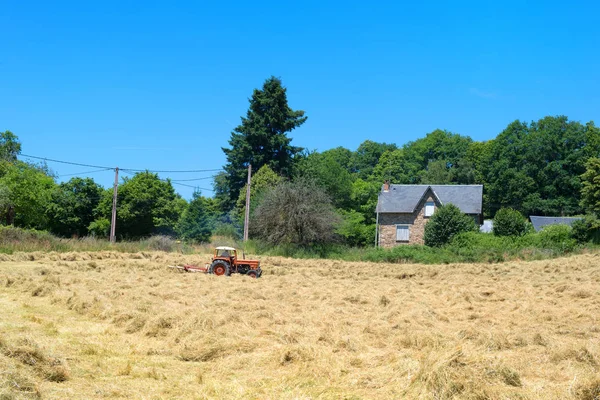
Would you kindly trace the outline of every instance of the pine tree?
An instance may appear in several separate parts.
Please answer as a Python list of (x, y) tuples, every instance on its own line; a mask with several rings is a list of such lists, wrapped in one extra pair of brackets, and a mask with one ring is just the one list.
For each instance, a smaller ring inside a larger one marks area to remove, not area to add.
[(258, 171), (262, 166), (267, 165), (276, 173), (283, 176), (290, 176), (292, 164), (295, 155), (299, 153), (304, 149), (291, 145), (291, 139), (286, 134), (304, 123), (307, 118), (301, 110), (294, 111), (288, 106), (286, 88), (282, 86), (281, 80), (272, 76), (264, 82), (262, 90), (255, 89), (252, 96), (249, 100), (250, 106), (246, 116), (242, 118), (242, 123), (232, 131), (229, 143), (232, 148), (222, 148), (228, 160), (225, 167), (226, 175), (225, 184), (216, 185), (217, 195), (226, 193), (228, 200), (226, 206), (229, 210), (233, 207), (247, 179), (247, 167), (250, 162), (254, 171)]

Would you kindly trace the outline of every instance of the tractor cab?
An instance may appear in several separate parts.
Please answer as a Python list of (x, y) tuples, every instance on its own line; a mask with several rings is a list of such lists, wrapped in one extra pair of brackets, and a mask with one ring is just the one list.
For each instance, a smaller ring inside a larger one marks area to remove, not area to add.
[(228, 276), (232, 273), (238, 273), (246, 275), (255, 278), (261, 277), (262, 273), (259, 260), (247, 260), (243, 254), (242, 259), (238, 259), (236, 249), (232, 247), (220, 246), (215, 248), (214, 254), (211, 264), (206, 266), (209, 273), (217, 275), (223, 275)]
[(213, 256), (213, 261), (219, 259), (226, 261), (231, 265), (235, 264), (235, 260), (237, 259), (237, 252), (235, 248), (223, 246), (220, 246), (215, 248), (214, 257)]

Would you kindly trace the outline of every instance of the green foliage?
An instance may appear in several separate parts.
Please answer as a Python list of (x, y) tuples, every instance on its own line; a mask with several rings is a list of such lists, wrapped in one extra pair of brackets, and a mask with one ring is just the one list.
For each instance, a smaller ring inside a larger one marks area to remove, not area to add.
[(266, 193), (254, 213), (250, 226), (250, 232), (252, 236), (263, 240), (271, 244), (293, 244), (303, 246), (330, 243), (335, 239), (335, 229), (339, 221), (339, 217), (336, 213), (326, 193), (318, 186), (314, 182), (303, 179), (299, 179), (292, 183), (284, 181)]
[(14, 222), (15, 226), (27, 228), (46, 229), (48, 220), (45, 212), (51, 200), (51, 194), (54, 189), (55, 185), (53, 178), (47, 175), (39, 169), (29, 164), (18, 161), (14, 163), (9, 163), (3, 162), (0, 168), (0, 182), (5, 210), (4, 222), (10, 224), (12, 217), (8, 215), (8, 210), (14, 213)]
[(245, 118), (242, 118), (242, 124), (235, 128), (229, 141), (230, 148), (223, 148), (227, 161), (225, 168), (227, 173), (224, 177), (227, 184), (218, 187), (222, 192), (224, 201), (228, 196), (228, 210), (233, 207), (246, 181), (248, 164), (252, 164), (253, 169), (259, 169), (264, 165), (269, 165), (271, 169), (280, 175), (290, 177), (293, 159), (303, 149), (291, 145), (291, 139), (286, 134), (304, 123), (308, 119), (304, 115), (304, 111), (294, 111), (288, 106), (286, 89), (279, 78), (271, 77), (265, 81), (261, 90), (255, 89), (250, 100), (250, 106)]
[(297, 169), (297, 173), (299, 177), (312, 180), (324, 190), (330, 198), (335, 207), (344, 208), (348, 208), (350, 204), (350, 200), (352, 189), (352, 176), (344, 166), (337, 161), (337, 157), (334, 156), (335, 153), (328, 152), (320, 153), (315, 152), (305, 157), (300, 161)]
[(518, 211), (508, 208), (501, 208), (496, 214), (493, 221), (493, 233), (497, 236), (521, 236), (525, 234), (529, 231), (529, 224), (525, 217)]
[[(103, 251), (107, 250), (131, 253), (154, 250), (170, 251), (187, 254), (198, 253), (198, 249), (185, 244), (177, 242), (165, 236), (155, 236), (139, 241), (122, 241), (114, 244), (105, 239), (101, 239), (89, 237), (76, 239), (59, 238), (45, 231), (30, 229), (0, 226), (0, 253), (11, 254), (17, 252), (31, 252), (48, 251), (65, 252), (92, 251)], [(29, 258), (33, 260), (36, 256), (30, 254)], [(199, 250), (206, 253), (207, 248)], [(86, 258), (85, 254), (80, 257)], [(72, 256), (79, 257), (77, 254)]]
[(590, 158), (586, 164), (586, 171), (581, 176), (582, 181), (581, 198), (581, 204), (588, 212), (592, 212), (600, 216), (600, 158), (593, 157), (595, 158)]
[[(497, 236), (489, 233), (469, 232), (456, 235), (444, 248), (456, 255), (460, 262), (488, 262), (492, 263), (515, 259), (526, 260), (544, 259), (563, 255), (576, 250), (575, 241), (564, 236), (564, 232), (559, 235), (555, 235), (550, 231), (550, 233), (532, 232), (522, 236)], [(565, 231), (563, 225), (559, 230)]]
[(41, 251), (45, 250), (66, 251), (67, 247), (56, 238), (48, 232), (31, 229), (18, 228), (11, 226), (0, 226), (0, 253), (6, 253), (10, 254), (16, 251)]
[(89, 234), (94, 237), (101, 238), (108, 238), (110, 234), (110, 230), (111, 224), (110, 220), (106, 218), (99, 218), (90, 223), (87, 229)]
[(359, 246), (372, 245), (375, 237), (375, 224), (366, 225), (364, 216), (360, 213), (351, 209), (350, 211), (341, 211), (342, 221), (338, 228), (336, 229), (336, 233), (344, 238), (344, 242), (348, 245), (353, 246)]
[[(263, 165), (251, 178), (251, 191), (250, 189), (251, 210), (255, 208), (259, 197), (265, 192), (281, 182), (283, 178), (275, 173), (268, 165)], [(236, 206), (240, 215), (243, 215), (245, 209), (247, 185), (245, 185), (240, 191)]]
[(360, 212), (363, 216), (366, 224), (374, 224), (376, 218), (375, 211), (379, 193), (381, 186), (380, 182), (372, 182), (365, 181), (359, 178), (352, 183), (351, 196), (351, 208), (356, 211)]
[(375, 167), (379, 162), (381, 156), (387, 151), (394, 151), (398, 147), (394, 144), (378, 143), (370, 140), (365, 140), (352, 155), (351, 165), (354, 172), (362, 179), (366, 179), (372, 174)]
[(17, 157), (21, 152), (21, 144), (17, 136), (8, 130), (4, 132), (0, 132), (0, 161), (7, 161), (13, 163), (17, 161)]
[[(162, 181), (157, 174), (147, 172), (139, 172), (132, 178), (125, 177), (118, 188), (117, 219), (117, 235), (121, 238), (136, 239), (160, 234), (167, 235), (174, 234), (176, 225), (186, 206), (186, 201), (176, 194), (170, 181)], [(110, 218), (112, 207), (110, 195), (111, 190), (107, 190), (100, 203), (99, 210), (100, 218)]]
[(203, 198), (199, 192), (195, 192), (192, 199), (180, 218), (177, 227), (177, 232), (182, 239), (197, 242), (208, 242), (211, 236), (213, 222), (207, 209), (207, 202), (205, 198)]
[(62, 183), (55, 188), (51, 195), (51, 199), (46, 211), (49, 222), (49, 228), (52, 233), (65, 237), (74, 236), (86, 236), (88, 233), (88, 226), (94, 221), (95, 215), (95, 211), (99, 203), (103, 191), (100, 185), (96, 184), (91, 178), (73, 178), (66, 183)]
[(426, 184), (448, 184), (452, 183), (452, 174), (446, 160), (435, 160), (428, 163), (426, 169), (421, 171), (419, 174), (419, 179), (421, 183)]
[(242, 231), (243, 227), (240, 226), (233, 223), (217, 222), (214, 229), (213, 234), (214, 236), (218, 236), (223, 237), (234, 239), (242, 239)]
[(547, 248), (559, 248), (562, 252), (567, 253), (573, 251), (578, 242), (572, 237), (572, 229), (569, 225), (560, 225), (550, 225), (543, 227), (537, 236), (538, 240), (536, 244), (540, 247)]
[(595, 215), (591, 214), (586, 216), (581, 220), (576, 221), (571, 225), (572, 229), (571, 236), (579, 243), (593, 242), (597, 244), (600, 243), (600, 221)]
[(354, 163), (355, 161), (353, 152), (343, 147), (340, 146), (335, 148), (325, 151), (321, 153), (323, 156), (332, 160), (337, 164), (350, 173), (354, 172), (355, 168)]
[[(466, 171), (467, 167), (472, 168), (472, 162), (468, 163), (467, 157), (473, 142), (471, 138), (441, 130), (435, 130), (421, 139), (408, 143), (398, 150), (389, 150), (382, 154), (378, 164), (373, 170), (372, 177), (381, 182), (388, 180), (395, 184), (440, 183), (455, 183), (458, 177), (469, 176), (470, 172)], [(462, 171), (456, 171), (460, 167)], [(474, 176), (467, 179), (475, 179)]]
[(12, 209), (11, 192), (9, 187), (5, 183), (0, 181), (0, 215), (2, 220), (1, 222), (7, 225), (13, 223), (9, 220), (10, 218), (10, 214), (12, 214)]
[(512, 123), (492, 141), (481, 165), (486, 182), (486, 199), (488, 208), (492, 215), (501, 207), (510, 207), (518, 210), (527, 215), (572, 215), (582, 212), (580, 204), (581, 175), (585, 172), (585, 164), (589, 157), (600, 153), (600, 145), (595, 137), (600, 136), (600, 130), (591, 123), (584, 125), (578, 122), (568, 121), (566, 116), (546, 117), (530, 124), (518, 121)]
[(476, 230), (476, 226), (473, 218), (462, 213), (459, 208), (452, 204), (448, 204), (439, 207), (425, 226), (424, 241), (427, 246), (434, 247), (439, 247), (447, 243), (456, 235), (460, 233)]

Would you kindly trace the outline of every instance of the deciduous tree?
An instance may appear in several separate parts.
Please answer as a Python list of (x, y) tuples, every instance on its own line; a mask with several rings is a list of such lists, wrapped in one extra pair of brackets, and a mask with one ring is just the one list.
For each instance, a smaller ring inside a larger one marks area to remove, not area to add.
[(65, 237), (74, 236), (86, 236), (88, 233), (88, 226), (95, 220), (95, 211), (100, 201), (103, 189), (90, 178), (81, 178), (77, 177), (71, 179), (67, 182), (59, 184), (52, 192), (49, 204), (46, 210), (50, 229), (52, 233)]
[[(169, 235), (174, 234), (176, 225), (186, 206), (186, 201), (176, 194), (170, 181), (161, 180), (157, 174), (145, 171), (135, 174), (133, 178), (125, 177), (118, 188), (117, 217), (117, 236), (121, 238), (135, 239), (157, 234)], [(99, 208), (98, 229), (105, 228), (105, 221), (110, 219), (112, 204), (111, 197), (108, 191), (101, 201)]]
[(47, 229), (47, 217), (45, 212), (51, 200), (51, 194), (55, 186), (54, 179), (35, 167), (23, 162), (16, 161), (12, 164), (4, 164), (2, 168), (2, 176), (0, 179), (0, 184), (8, 195), (8, 206), (14, 214), (14, 225), (20, 227), (42, 229)]
[(586, 171), (582, 174), (581, 205), (589, 212), (595, 213), (598, 216), (600, 216), (600, 158), (590, 158), (586, 164)]
[(21, 144), (17, 136), (10, 131), (6, 130), (8, 131), (0, 132), (0, 160), (15, 162), (17, 158), (21, 151)]
[(490, 143), (489, 151), (483, 164), (486, 183), (487, 200), (492, 214), (501, 207), (511, 207), (517, 209), (527, 215), (571, 215), (581, 213), (582, 209), (580, 205), (581, 176), (585, 171), (585, 164), (589, 157), (600, 155), (600, 144), (597, 138), (600, 132), (592, 122), (584, 125), (578, 122), (570, 121), (564, 116), (544, 118), (530, 124), (518, 121), (512, 123)]
[(352, 176), (344, 166), (339, 163), (335, 153), (328, 152), (320, 153), (315, 152), (303, 158), (299, 163), (298, 172), (300, 176), (312, 180), (324, 189), (326, 193), (330, 198), (334, 206), (340, 208), (348, 208), (350, 205), (350, 199), (352, 191)]
[(271, 244), (294, 244), (304, 246), (328, 243), (333, 241), (335, 237), (335, 229), (340, 220), (333, 207), (327, 194), (315, 183), (305, 179), (299, 179), (294, 182), (285, 181), (268, 191), (264, 196), (255, 211), (250, 226), (252, 236), (262, 239)]

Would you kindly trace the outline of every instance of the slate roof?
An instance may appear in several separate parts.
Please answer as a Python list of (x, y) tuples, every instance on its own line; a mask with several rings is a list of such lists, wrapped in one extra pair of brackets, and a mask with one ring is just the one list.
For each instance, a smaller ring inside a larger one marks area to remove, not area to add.
[(540, 231), (544, 227), (550, 225), (558, 225), (562, 224), (571, 226), (573, 222), (584, 218), (578, 217), (557, 217), (535, 216), (530, 216), (530, 219), (534, 227), (535, 231)]
[(413, 213), (428, 189), (431, 188), (434, 194), (438, 199), (442, 205), (447, 204), (454, 204), (465, 214), (482, 214), (482, 201), (483, 185), (401, 185), (391, 184), (388, 192), (381, 191), (379, 197), (376, 211), (379, 213)]

